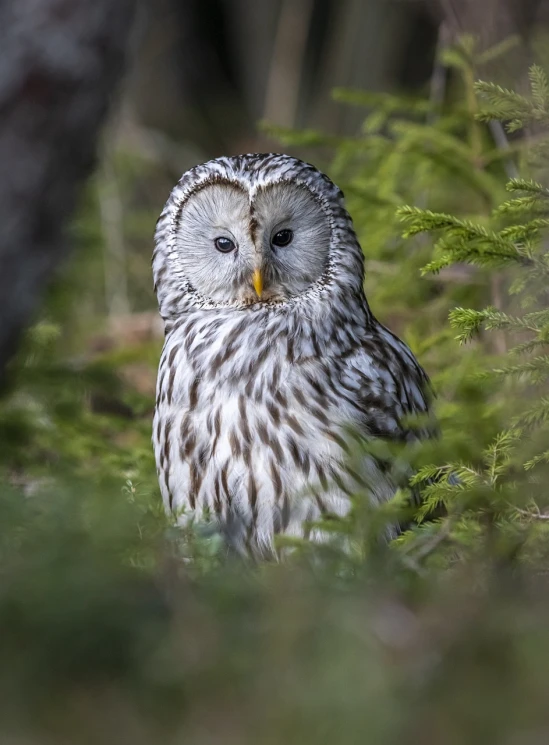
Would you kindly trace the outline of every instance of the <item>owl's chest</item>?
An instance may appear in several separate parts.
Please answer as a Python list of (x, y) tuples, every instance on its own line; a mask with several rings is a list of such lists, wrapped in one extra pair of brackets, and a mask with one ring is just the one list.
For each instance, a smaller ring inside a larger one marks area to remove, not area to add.
[(155, 422), (155, 447), (159, 469), (164, 475), (163, 493), (169, 507), (214, 512), (225, 518), (228, 510), (251, 515), (255, 512), (259, 520), (273, 521), (278, 513), (282, 522), (286, 507), (295, 495), (303, 494), (313, 486), (325, 487), (337, 473), (344, 458), (344, 427), (348, 418), (337, 397), (334, 382), (325, 379), (321, 367), (314, 364), (296, 365), (287, 361), (274, 349), (261, 360), (261, 350), (255, 349), (256, 363), (251, 370), (236, 359), (231, 371), (226, 364), (217, 369), (215, 357), (199, 369), (179, 349), (176, 364), (159, 377), (158, 400)]
[(313, 463), (317, 459), (327, 459), (341, 455), (340, 439), (337, 434), (349, 418), (335, 392), (333, 383), (324, 379), (322, 372), (310, 365), (303, 367), (279, 362), (269, 365), (267, 361), (251, 374), (236, 374), (222, 378), (211, 378), (207, 375), (198, 376), (189, 368), (180, 379), (181, 386), (170, 407), (172, 418), (184, 436), (188, 428), (200, 452), (200, 461), (215, 468), (221, 463), (234, 463), (239, 461), (261, 469), (275, 463), (279, 468), (292, 470), (292, 462), (308, 456)]

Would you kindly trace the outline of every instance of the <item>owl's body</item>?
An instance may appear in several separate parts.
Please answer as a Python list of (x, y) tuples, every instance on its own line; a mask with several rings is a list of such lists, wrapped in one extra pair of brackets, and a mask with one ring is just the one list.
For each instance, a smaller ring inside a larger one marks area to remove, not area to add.
[(249, 155), (212, 161), (189, 171), (175, 188), (158, 223), (153, 267), (160, 308), (166, 326), (166, 340), (160, 364), (153, 438), (160, 484), (166, 508), (181, 515), (216, 521), (237, 546), (268, 553), (278, 532), (302, 537), (321, 516), (347, 514), (351, 495), (366, 490), (373, 501), (389, 500), (396, 488), (389, 471), (372, 456), (364, 456), (360, 469), (350, 469), (346, 461), (354, 436), (404, 439), (411, 435), (401, 420), (408, 415), (427, 411), (426, 377), (407, 347), (372, 317), (363, 292), (363, 257), (339, 190), (319, 171), (287, 155)]

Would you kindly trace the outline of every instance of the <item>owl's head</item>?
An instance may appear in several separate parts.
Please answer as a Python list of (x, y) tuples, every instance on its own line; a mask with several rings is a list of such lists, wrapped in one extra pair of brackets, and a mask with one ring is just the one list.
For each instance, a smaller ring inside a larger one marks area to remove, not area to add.
[(185, 296), (186, 302), (201, 307), (227, 307), (259, 309), (265, 306), (283, 304), (330, 286), (336, 276), (347, 273), (347, 281), (362, 286), (362, 256), (348, 215), (343, 206), (343, 194), (326, 176), (312, 166), (290, 156), (270, 154), (255, 154), (215, 159), (188, 171), (174, 189), (157, 224), (154, 263), (155, 281), (160, 303), (174, 303), (173, 293)]

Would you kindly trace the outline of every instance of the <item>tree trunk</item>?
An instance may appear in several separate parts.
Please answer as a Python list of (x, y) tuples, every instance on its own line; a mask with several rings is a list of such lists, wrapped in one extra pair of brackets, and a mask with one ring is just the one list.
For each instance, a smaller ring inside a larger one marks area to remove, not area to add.
[(67, 253), (68, 245), (65, 229), (76, 203), (80, 187), (94, 167), (98, 136), (114, 89), (121, 76), (134, 8), (133, 0), (0, 0), (0, 46), (1, 54), (0, 101), (0, 379), (4, 375), (6, 363), (15, 350), (22, 331), (32, 318), (56, 269)]

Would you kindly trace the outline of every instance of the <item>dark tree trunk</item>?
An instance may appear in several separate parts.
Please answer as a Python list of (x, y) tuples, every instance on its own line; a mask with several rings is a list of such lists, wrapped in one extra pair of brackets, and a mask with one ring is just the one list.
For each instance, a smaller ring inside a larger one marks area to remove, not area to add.
[(108, 109), (109, 100), (121, 75), (134, 8), (133, 0), (0, 0), (0, 378), (25, 326), (31, 320), (56, 269), (67, 253), (66, 223), (75, 206), (80, 187), (94, 166), (98, 134)]

